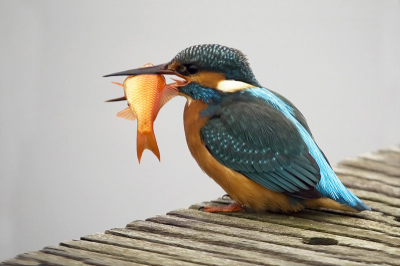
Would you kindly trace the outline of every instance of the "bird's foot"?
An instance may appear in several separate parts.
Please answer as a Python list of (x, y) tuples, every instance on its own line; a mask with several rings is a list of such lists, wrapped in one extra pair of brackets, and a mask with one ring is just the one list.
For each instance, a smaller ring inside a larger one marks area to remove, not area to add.
[(225, 206), (205, 206), (204, 209), (205, 212), (212, 212), (210, 213), (217, 212), (237, 212), (245, 210), (246, 209), (243, 209), (241, 205), (235, 202)]

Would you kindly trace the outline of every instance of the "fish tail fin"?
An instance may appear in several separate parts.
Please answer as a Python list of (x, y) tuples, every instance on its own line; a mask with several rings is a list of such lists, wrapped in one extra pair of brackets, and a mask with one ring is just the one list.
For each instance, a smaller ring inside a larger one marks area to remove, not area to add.
[(160, 162), (160, 154), (157, 143), (155, 138), (154, 131), (148, 132), (141, 132), (137, 131), (137, 155), (139, 162), (139, 164), (144, 150), (144, 149), (148, 149), (154, 153), (159, 160)]

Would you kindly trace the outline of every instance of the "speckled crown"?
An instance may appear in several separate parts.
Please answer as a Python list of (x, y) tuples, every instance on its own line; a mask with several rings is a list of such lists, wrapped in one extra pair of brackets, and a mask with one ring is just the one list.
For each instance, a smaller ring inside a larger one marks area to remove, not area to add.
[(245, 82), (259, 87), (258, 81), (256, 80), (245, 55), (239, 50), (216, 44), (204, 44), (202, 45), (197, 45), (186, 48), (175, 56), (171, 62), (176, 61), (182, 64), (195, 64), (204, 70), (223, 73), (226, 75), (226, 79), (231, 79)]

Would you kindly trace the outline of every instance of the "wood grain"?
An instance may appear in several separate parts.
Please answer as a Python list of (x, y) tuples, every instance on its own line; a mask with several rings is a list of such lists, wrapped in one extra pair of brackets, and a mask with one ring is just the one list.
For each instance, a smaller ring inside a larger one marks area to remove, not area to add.
[(340, 176), (353, 176), (358, 178), (362, 180), (366, 180), (364, 179), (375, 181), (381, 182), (381, 183), (393, 186), (400, 187), (400, 178), (395, 177), (384, 174), (383, 173), (375, 172), (370, 171), (358, 168), (351, 167), (343, 165), (339, 165), (337, 166), (333, 166), (333, 168), (336, 174)]
[[(278, 224), (266, 218), (270, 214), (235, 213), (236, 217), (232, 216), (228, 219), (226, 219), (226, 215), (220, 214), (216, 215), (192, 210), (179, 210), (168, 213), (170, 215), (190, 219), (209, 222), (227, 226), (228, 228), (233, 227), (241, 228), (258, 232), (266, 232), (280, 236), (284, 235), (297, 237), (302, 239), (315, 238), (331, 238), (339, 241), (338, 245), (342, 245), (346, 247), (352, 247), (369, 250), (374, 250), (400, 257), (399, 248), (391, 247), (381, 243), (357, 238), (355, 239), (350, 237), (327, 233), (318, 231), (313, 228), (309, 229), (303, 229), (286, 225)], [(295, 218), (288, 217), (289, 223), (295, 224)], [(243, 218), (247, 220), (243, 222)], [(132, 224), (127, 225), (131, 226)]]
[[(138, 222), (129, 224), (129, 228), (149, 232), (157, 232), (157, 234), (163, 234), (201, 242), (209, 243), (222, 246), (231, 247), (237, 249), (262, 253), (274, 257), (278, 257), (284, 260), (303, 263), (310, 265), (338, 265), (339, 261), (340, 259), (334, 256), (327, 256), (327, 254), (320, 254), (316, 251), (295, 248), (290, 246), (280, 245), (277, 243), (266, 242), (253, 239), (251, 236), (243, 237), (247, 232), (243, 233), (243, 230), (235, 234), (239, 229), (228, 228), (232, 233), (231, 235), (212, 232), (201, 231), (197, 229), (184, 228), (174, 225), (169, 225), (147, 222), (142, 222)], [(354, 262), (344, 260), (340, 262), (343, 265), (352, 265), (359, 264)], [(265, 240), (269, 239), (263, 235), (261, 236)], [(259, 232), (252, 232), (256, 235), (260, 235)], [(300, 239), (297, 240), (300, 244)], [(304, 254), (301, 256), (298, 254)]]
[[(203, 251), (217, 254), (221, 257), (239, 261), (247, 262), (259, 265), (287, 265), (288, 262), (279, 257), (268, 254), (245, 250), (237, 249), (233, 247), (217, 245), (209, 243), (192, 240), (187, 237), (172, 236), (174, 234), (159, 234), (154, 231), (151, 233), (134, 226), (129, 228), (121, 229), (112, 229), (107, 231), (106, 233), (118, 235), (135, 239), (145, 240), (152, 242), (165, 244), (195, 250)], [(302, 263), (295, 263), (291, 261), (291, 264), (296, 265), (307, 265)]]
[(110, 255), (121, 260), (133, 262), (148, 265), (162, 265), (169, 266), (178, 265), (176, 266), (185, 265), (199, 265), (194, 263), (179, 261), (162, 254), (154, 254), (154, 253), (141, 250), (131, 249), (123, 247), (88, 241), (78, 240), (74, 241), (65, 241), (60, 244), (72, 248), (95, 252)]
[(244, 262), (234, 261), (227, 257), (220, 259), (217, 255), (206, 252), (200, 252), (189, 249), (174, 246), (151, 242), (143, 240), (135, 240), (121, 236), (114, 235), (110, 234), (102, 234), (98, 233), (83, 237), (82, 239), (98, 243), (101, 243), (134, 249), (156, 253), (155, 255), (162, 254), (181, 261), (186, 262), (190, 262), (207, 265), (213, 266), (224, 265), (228, 266), (234, 264), (240, 266), (246, 266), (251, 265)]
[(120, 265), (121, 266), (142, 266), (147, 264), (143, 264), (121, 260), (114, 256), (110, 255), (93, 252), (79, 249), (71, 248), (64, 246), (50, 246), (43, 248), (42, 252), (63, 257), (76, 260), (81, 261), (89, 265), (104, 266)]
[(400, 168), (396, 166), (390, 165), (377, 161), (362, 158), (358, 157), (359, 158), (349, 158), (343, 161), (339, 162), (339, 165), (343, 165), (352, 167), (356, 168), (365, 169), (374, 172), (383, 173), (387, 175), (396, 177), (400, 177)]

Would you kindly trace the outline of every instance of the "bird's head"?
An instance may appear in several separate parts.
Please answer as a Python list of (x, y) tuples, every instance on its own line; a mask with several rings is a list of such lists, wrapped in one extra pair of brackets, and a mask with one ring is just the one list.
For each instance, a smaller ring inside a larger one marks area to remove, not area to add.
[(152, 67), (134, 69), (116, 73), (104, 76), (136, 75), (145, 74), (155, 74), (176, 75), (182, 78), (186, 81), (182, 87), (195, 85), (225, 93), (234, 92), (249, 88), (260, 86), (254, 75), (244, 54), (239, 50), (215, 44), (205, 44), (192, 46), (185, 49), (176, 55), (170, 62)]

